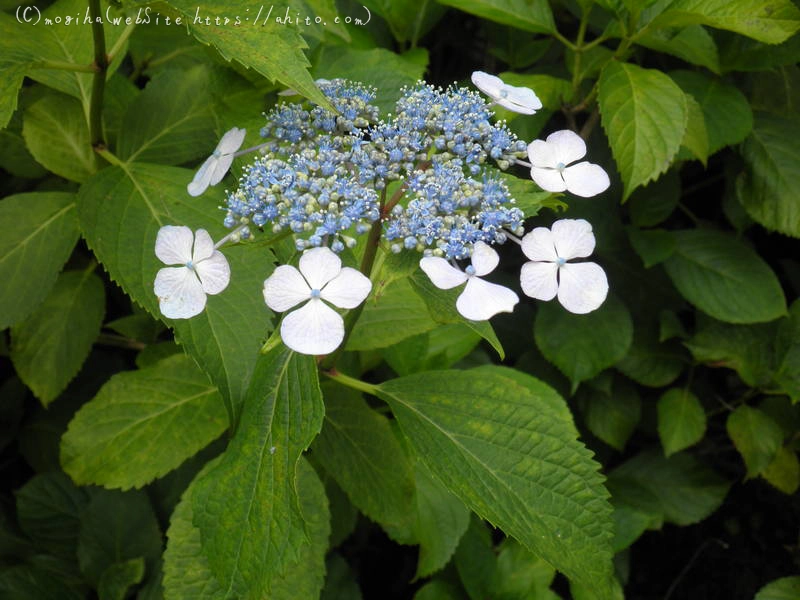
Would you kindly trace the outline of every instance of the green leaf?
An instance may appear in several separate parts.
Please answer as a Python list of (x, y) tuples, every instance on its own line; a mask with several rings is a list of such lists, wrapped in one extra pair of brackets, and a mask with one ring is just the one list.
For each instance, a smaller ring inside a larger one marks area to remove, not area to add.
[(702, 439), (706, 429), (706, 415), (702, 405), (697, 397), (689, 389), (673, 388), (663, 393), (657, 403), (658, 417), (658, 432), (666, 457), (693, 445)]
[[(111, 167), (104, 169), (82, 186), (78, 196), (78, 211), (81, 227), (88, 244), (114, 280), (138, 303), (154, 316), (160, 317), (157, 299), (153, 291), (153, 282), (158, 270), (164, 266), (154, 255), (155, 238), (160, 227), (169, 223), (207, 229), (216, 240), (225, 234), (217, 206), (221, 199), (212, 193), (208, 201), (190, 198), (185, 187), (194, 174), (186, 169), (134, 163), (123, 168)], [(170, 321), (178, 340), (197, 361), (219, 389), (226, 402), (231, 422), (235, 424), (263, 339), (271, 331), (270, 314), (259, 291), (270, 272), (269, 259), (263, 262), (263, 271), (253, 267), (252, 249), (241, 245), (222, 249), (231, 267), (231, 282), (222, 294), (209, 297), (206, 311), (191, 319)], [(270, 257), (268, 249), (262, 249), (262, 257)]]
[(38, 179), (44, 177), (47, 172), (44, 168), (37, 163), (26, 147), (20, 131), (18, 132), (7, 129), (0, 131), (0, 167), (15, 177), (20, 177), (32, 179)]
[(77, 555), (80, 565), (81, 571), (93, 585), (97, 585), (102, 575), (111, 565), (139, 557), (144, 557), (149, 569), (161, 555), (162, 540), (156, 518), (146, 494), (141, 491), (124, 492), (104, 490), (96, 490), (92, 495), (92, 499), (82, 514)]
[(795, 451), (785, 446), (779, 449), (772, 462), (761, 472), (761, 476), (773, 486), (782, 492), (788, 495), (794, 494), (800, 487), (800, 462)]
[(413, 466), (394, 434), (387, 418), (371, 409), (358, 393), (335, 385), (327, 385), (323, 388), (326, 401), (324, 428), (314, 442), (313, 451), (315, 458), (347, 494), (353, 504), (369, 518), (383, 526), (387, 533), (402, 540), (407, 537), (414, 518), (413, 507), (415, 488)]
[(556, 29), (549, 3), (543, 0), (437, 0), (441, 3), (495, 22), (536, 33), (553, 33)]
[(289, 566), (301, 559), (308, 535), (299, 502), (295, 480), (298, 460), (322, 427), (324, 409), (314, 357), (296, 354), (281, 345), (260, 358), (249, 389), (242, 418), (235, 436), (219, 463), (195, 484), (193, 506), (193, 522), (201, 532), (203, 549), (211, 570), (223, 587), (236, 595), (266, 596), (277, 578), (285, 574)]
[(326, 562), (326, 577), (325, 586), (319, 600), (362, 600), (362, 595), (354, 574), (347, 563), (339, 553), (330, 553)]
[(609, 474), (608, 485), (616, 504), (617, 498), (621, 497), (627, 505), (640, 507), (645, 514), (658, 510), (665, 520), (680, 525), (690, 525), (705, 519), (721, 505), (729, 488), (729, 483), (687, 454), (677, 454), (665, 459), (660, 452), (654, 450), (642, 453), (622, 464)]
[(26, 564), (19, 564), (0, 571), (0, 595), (6, 598), (12, 598), (16, 600), (84, 600), (87, 595), (67, 585), (64, 579), (53, 573), (41, 568)]
[(720, 73), (718, 49), (713, 37), (699, 24), (678, 29), (648, 29), (642, 34), (636, 37), (637, 44), (651, 49), (678, 57), (692, 64), (703, 66), (715, 73)]
[(53, 91), (28, 106), (24, 114), (23, 136), (31, 153), (38, 162), (49, 170), (67, 179), (78, 182), (86, 182), (98, 169), (98, 160), (91, 144), (86, 118), (79, 102), (73, 98)]
[(56, 471), (36, 475), (15, 493), (16, 497), (17, 516), (21, 530), (32, 539), (37, 547), (51, 554), (68, 559), (74, 560), (80, 527), (80, 515), (88, 504), (90, 497), (86, 490), (77, 488), (67, 476), (62, 473)]
[(556, 573), (554, 568), (546, 562), (532, 554), (513, 539), (506, 538), (500, 546), (497, 561), (497, 567), (494, 580), (494, 593), (492, 597), (498, 600), (514, 600), (524, 598), (534, 598), (538, 600), (557, 600), (561, 598), (549, 589)]
[(463, 318), (456, 309), (456, 299), (463, 289), (459, 287), (454, 290), (441, 290), (435, 287), (430, 280), (421, 270), (417, 270), (409, 279), (416, 293), (422, 298), (428, 309), (430, 315), (439, 323), (463, 323), (489, 343), (498, 354), (501, 360), (505, 358), (504, 350), (491, 325), (488, 321), (471, 321)]
[(689, 361), (685, 351), (677, 341), (670, 341), (666, 343), (659, 341), (655, 324), (649, 324), (639, 323), (634, 330), (633, 342), (626, 356), (614, 366), (618, 370), (641, 385), (652, 387), (663, 387), (673, 382), (680, 374)]
[(521, 210), (527, 218), (537, 215), (542, 208), (549, 208), (554, 210), (566, 208), (567, 204), (559, 200), (560, 194), (555, 194), (538, 189), (531, 179), (525, 179), (500, 172), (500, 179), (505, 183), (509, 190), (511, 196), (514, 200), (515, 206)]
[(586, 425), (593, 434), (617, 450), (622, 451), (639, 422), (641, 414), (641, 400), (634, 386), (622, 378), (618, 378), (609, 392), (596, 389), (591, 389), (582, 399), (582, 410)]
[(12, 345), (11, 358), (18, 375), (40, 400), (46, 406), (60, 394), (77, 374), (87, 357), (100, 331), (105, 310), (105, 294), (102, 280), (90, 270), (64, 272), (59, 277), (51, 293), (33, 313), (12, 328)]
[(664, 264), (668, 274), (684, 298), (704, 312), (719, 320), (732, 323), (750, 323), (770, 321), (787, 313), (783, 292), (774, 273), (755, 251), (732, 235), (714, 230), (697, 229), (675, 231), (676, 251)]
[(556, 365), (560, 371), (570, 379), (574, 391), (580, 382), (590, 379), (606, 368), (613, 365), (627, 354), (631, 345), (633, 336), (633, 324), (627, 308), (614, 296), (609, 296), (599, 309), (586, 315), (578, 315), (570, 313), (555, 303), (544, 303), (539, 306), (536, 317), (534, 335), (537, 346), (547, 360)]
[[(344, 78), (372, 85), (378, 89), (374, 103), (382, 113), (395, 112), (395, 104), (400, 95), (400, 89), (404, 86), (413, 86), (425, 73), (427, 62), (427, 52), (420, 49), (404, 54), (398, 54), (382, 48), (358, 49), (340, 46), (328, 46), (323, 49), (314, 69), (314, 76), (331, 79)], [(421, 64), (416, 59), (420, 56), (425, 57)]]
[(774, 580), (760, 589), (753, 600), (796, 600), (800, 595), (800, 576), (791, 576)]
[(462, 537), (454, 557), (454, 562), (462, 583), (471, 600), (480, 600), (491, 597), (497, 566), (497, 561), (489, 531), (482, 520), (473, 514), (468, 529)]
[(163, 71), (154, 77), (130, 105), (124, 116), (117, 144), (117, 155), (121, 160), (177, 165), (210, 153), (216, 144), (216, 137), (214, 133), (214, 116), (211, 108), (212, 100), (209, 92), (210, 80), (208, 69), (199, 65), (192, 69), (180, 71), (170, 70)]
[(800, 401), (800, 301), (795, 300), (789, 311), (789, 318), (780, 322), (775, 345), (776, 350), (777, 364), (774, 379), (780, 388), (795, 402)]
[(794, 142), (800, 134), (800, 120), (794, 115), (788, 118), (760, 113), (756, 115), (754, 128), (740, 149), (747, 166), (737, 181), (737, 196), (749, 215), (768, 229), (800, 238), (800, 201), (796, 193), (796, 182), (800, 174), (800, 155)]
[[(164, 583), (165, 597), (175, 600), (221, 600), (230, 597), (214, 576), (202, 547), (200, 530), (193, 525), (193, 498), (200, 480), (219, 464), (219, 458), (207, 464), (184, 493), (170, 520), (167, 548), (164, 554)], [(330, 519), (324, 489), (312, 467), (302, 458), (298, 463), (297, 476), (298, 495), (303, 518), (307, 524), (310, 543), (306, 543), (301, 549), (299, 561), (289, 566), (284, 576), (275, 578), (269, 598), (273, 600), (316, 600), (322, 587), (324, 571), (324, 558), (330, 530)]]
[(55, 283), (59, 272), (70, 255), (79, 235), (75, 210), (75, 195), (58, 192), (35, 192), (9, 196), (0, 201), (0, 229), (4, 232), (0, 239), (0, 280), (4, 281), (0, 289), (0, 329), (4, 329), (28, 316), (45, 298)]
[(420, 548), (416, 576), (418, 578), (426, 577), (441, 569), (449, 562), (470, 522), (470, 512), (461, 500), (448, 491), (438, 480), (433, 477), (421, 461), (417, 461), (414, 468), (416, 487), (416, 518), (415, 529)]
[(445, 13), (446, 8), (430, 0), (419, 2), (415, 0), (368, 0), (364, 3), (373, 13), (377, 13), (386, 21), (396, 40), (401, 43), (410, 41), (413, 48), (419, 40)]
[(598, 99), (602, 125), (609, 139), (613, 155), (625, 185), (623, 200), (637, 187), (655, 179), (669, 167), (671, 161), (677, 153), (685, 133), (689, 115), (685, 94), (664, 72), (611, 60), (600, 74)]
[(98, 594), (99, 600), (124, 600), (130, 587), (139, 584), (144, 576), (145, 566), (144, 559), (140, 557), (110, 565), (103, 573), (99, 581), (98, 588)]
[(672, 169), (663, 176), (643, 188), (639, 188), (632, 193), (627, 203), (632, 223), (637, 227), (651, 227), (659, 224), (670, 216), (677, 206), (680, 199), (681, 187), (681, 181), (676, 169)]
[(384, 352), (384, 358), (396, 373), (400, 375), (407, 375), (421, 371), (448, 368), (469, 354), (482, 338), (465, 324), (456, 323), (447, 325), (441, 325), (428, 332), (407, 339), (388, 347)]
[(690, 94), (686, 94), (686, 99), (688, 111), (688, 117), (686, 130), (681, 145), (687, 150), (682, 150), (679, 154), (680, 159), (688, 152), (702, 163), (704, 167), (707, 166), (707, 159), (709, 155), (709, 138), (705, 121), (705, 117), (702, 108), (695, 98)]
[(0, 94), (0, 127), (6, 127), (16, 110), (19, 91), (22, 86), (25, 76), (26, 66), (17, 64), (8, 64), (0, 59)]
[(669, 4), (667, 9), (659, 15), (647, 26), (651, 29), (701, 24), (738, 33), (769, 44), (776, 44), (784, 41), (800, 29), (800, 10), (789, 0), (751, 0), (745, 3), (733, 2), (726, 0), (678, 0)]
[(230, 0), (222, 4), (204, 3), (199, 11), (197, 3), (190, 0), (169, 0), (168, 4), (178, 11), (194, 36), (202, 43), (213, 45), (225, 60), (235, 61), (273, 81), (278, 81), (320, 105), (329, 107), (327, 100), (317, 87), (308, 71), (309, 63), (302, 51), (307, 47), (298, 29), (273, 21), (278, 15), (256, 13), (252, 15), (253, 22), (244, 22), (242, 26), (214, 26), (215, 18), (230, 19), (232, 15), (247, 16), (253, 7), (244, 0)]
[(746, 405), (742, 405), (729, 415), (726, 424), (728, 434), (744, 460), (747, 468), (747, 478), (754, 477), (762, 472), (775, 458), (783, 443), (783, 433), (779, 425), (761, 410)]
[(64, 470), (79, 484), (97, 484), (113, 488), (138, 488), (176, 468), (220, 435), (228, 425), (221, 396), (192, 359), (181, 353), (164, 359), (152, 367), (119, 373), (111, 378), (91, 401), (83, 405), (71, 422), (61, 441), (61, 460)]
[(377, 387), (376, 394), (389, 403), (403, 431), (418, 455), (435, 476), (472, 509), (498, 526), (571, 578), (593, 582), (600, 592), (606, 588), (610, 575), (611, 513), (596, 465), (579, 441), (567, 407), (554, 391), (537, 380), (521, 373), (497, 367), (485, 367), (466, 371), (431, 371), (388, 381)]
[(721, 79), (707, 76), (698, 71), (670, 71), (670, 76), (683, 90), (698, 102), (702, 110), (708, 138), (708, 155), (713, 154), (725, 146), (737, 144), (746, 138), (753, 126), (753, 114), (747, 99), (737, 87)]
[(368, 350), (390, 346), (410, 337), (420, 334), (435, 328), (437, 324), (430, 315), (425, 303), (414, 291), (408, 279), (404, 278), (393, 281), (384, 288), (376, 288), (365, 302), (363, 310), (351, 333), (346, 346), (349, 351)]
[(627, 232), (631, 245), (642, 260), (646, 269), (666, 261), (675, 251), (675, 239), (671, 232), (661, 229), (650, 229), (644, 230), (633, 227), (628, 227)]
[(428, 582), (417, 590), (412, 600), (462, 600), (462, 596), (457, 586), (450, 582), (443, 579), (435, 579)]

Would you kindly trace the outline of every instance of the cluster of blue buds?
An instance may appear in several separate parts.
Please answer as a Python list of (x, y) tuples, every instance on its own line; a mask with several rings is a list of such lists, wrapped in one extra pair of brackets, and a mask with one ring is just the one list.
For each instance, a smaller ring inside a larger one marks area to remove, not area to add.
[(524, 217), (495, 170), (486, 168), (489, 159), (503, 170), (527, 154), (527, 146), (502, 123), (492, 123), (493, 111), (479, 93), (453, 86), (444, 90), (422, 83), (403, 89), (394, 114), (381, 120), (374, 104), (375, 89), (338, 79), (317, 81), (337, 113), (316, 106), (310, 109), (295, 103), (281, 104), (266, 115), (267, 124), (259, 132), (267, 141), (259, 147), (261, 155), (245, 169), (236, 190), (227, 194), (225, 225), (230, 228), (251, 224), (277, 234), (288, 230), (294, 234), (297, 250), (326, 246), (337, 252), (355, 244), (357, 237), (366, 233), (376, 221), (382, 220), (382, 235), (395, 253), (407, 248), (450, 259), (468, 259), (476, 242), (504, 243), (507, 231), (520, 234)]

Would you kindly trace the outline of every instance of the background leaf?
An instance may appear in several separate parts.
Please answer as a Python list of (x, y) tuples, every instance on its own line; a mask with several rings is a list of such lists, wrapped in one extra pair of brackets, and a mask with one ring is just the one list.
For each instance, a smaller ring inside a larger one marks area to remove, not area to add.
[(440, 3), (451, 6), (489, 20), (536, 33), (551, 33), (556, 29), (549, 3), (541, 0), (534, 0), (530, 2), (523, 0), (438, 0)]
[(783, 434), (779, 426), (767, 415), (758, 409), (743, 404), (730, 414), (726, 423), (728, 434), (744, 460), (747, 468), (747, 478), (754, 477), (759, 474), (773, 461), (783, 442)]
[(706, 429), (706, 416), (703, 408), (697, 397), (689, 390), (677, 388), (672, 388), (661, 395), (658, 401), (658, 434), (667, 457), (696, 443), (703, 437)]

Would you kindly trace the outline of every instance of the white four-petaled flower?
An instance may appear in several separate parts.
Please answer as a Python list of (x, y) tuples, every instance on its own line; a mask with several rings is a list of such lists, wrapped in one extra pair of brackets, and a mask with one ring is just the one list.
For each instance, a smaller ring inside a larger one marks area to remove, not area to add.
[(524, 294), (537, 299), (547, 301), (552, 299), (557, 295), (560, 303), (569, 311), (578, 314), (585, 314), (598, 308), (606, 298), (609, 289), (606, 274), (600, 266), (592, 262), (567, 263), (570, 259), (588, 257), (596, 246), (591, 224), (582, 219), (564, 219), (555, 222), (551, 229), (540, 227), (534, 229), (523, 237), (521, 243), (522, 251), (531, 261), (524, 264), (521, 271), (521, 286)]
[(209, 185), (213, 186), (220, 182), (227, 172), (231, 165), (234, 157), (234, 153), (239, 150), (245, 138), (246, 130), (234, 127), (225, 133), (213, 152), (202, 165), (186, 188), (190, 196), (199, 196), (206, 190)]
[(610, 185), (609, 177), (601, 166), (585, 161), (575, 164), (570, 164), (586, 156), (586, 145), (582, 138), (571, 130), (561, 130), (551, 134), (544, 140), (535, 140), (528, 145), (528, 153), (531, 166), (531, 177), (543, 190), (554, 192), (568, 191), (580, 197), (590, 197), (605, 191)]
[(486, 243), (480, 241), (475, 243), (470, 264), (464, 273), (450, 264), (446, 259), (438, 257), (425, 257), (420, 260), (420, 266), (435, 286), (441, 289), (451, 289), (466, 282), (465, 288), (457, 300), (456, 307), (459, 313), (467, 319), (477, 321), (487, 320), (499, 312), (512, 312), (514, 307), (519, 301), (517, 294), (505, 287), (485, 281), (479, 278), (492, 272), (499, 263), (499, 255)]
[(329, 354), (342, 343), (344, 336), (344, 323), (342, 317), (327, 305), (326, 301), (340, 308), (351, 309), (362, 303), (370, 293), (372, 282), (358, 270), (348, 267), (342, 267), (340, 258), (327, 247), (319, 247), (306, 251), (299, 260), (299, 269), (289, 265), (280, 265), (264, 282), (263, 293), (266, 304), (273, 310), (282, 313), (305, 301), (303, 306), (285, 316), (281, 325), (281, 337), (286, 346), (299, 353), (314, 355)]
[(542, 103), (533, 90), (525, 87), (519, 87), (506, 84), (498, 77), (481, 71), (474, 71), (471, 77), (473, 84), (497, 104), (516, 113), (531, 115), (542, 108)]
[(154, 283), (154, 291), (159, 300), (160, 310), (165, 317), (176, 319), (189, 318), (201, 313), (205, 307), (207, 294), (218, 294), (226, 288), (230, 279), (230, 268), (224, 255), (215, 248), (213, 240), (205, 229), (198, 229), (194, 235), (189, 227), (168, 225), (161, 228), (158, 233), (155, 246), (155, 254), (165, 264), (178, 266), (162, 268), (157, 274)]

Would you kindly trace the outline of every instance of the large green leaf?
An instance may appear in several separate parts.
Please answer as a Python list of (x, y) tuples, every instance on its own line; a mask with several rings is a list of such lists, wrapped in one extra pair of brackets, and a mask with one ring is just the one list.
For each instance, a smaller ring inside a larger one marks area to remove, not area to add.
[(622, 451), (639, 422), (641, 415), (641, 400), (634, 385), (623, 378), (617, 378), (608, 390), (597, 389), (593, 388), (581, 397), (582, 403), (582, 410), (586, 425), (593, 434), (617, 450)]
[(777, 579), (762, 587), (757, 593), (754, 600), (793, 600), (800, 597), (800, 576), (790, 576)]
[(92, 346), (100, 331), (105, 310), (105, 294), (102, 280), (91, 271), (69, 271), (61, 274), (49, 296), (32, 314), (12, 328), (12, 348), (11, 357), (18, 375), (45, 406), (57, 397), (78, 372), (88, 356)]
[(140, 557), (145, 557), (148, 569), (153, 568), (157, 559), (161, 556), (162, 539), (157, 520), (147, 496), (143, 491), (134, 491), (124, 492), (104, 490), (97, 490), (93, 492), (91, 501), (82, 513), (77, 555), (79, 560), (81, 571), (92, 584), (97, 585), (106, 569), (116, 563)]
[(4, 283), (0, 288), (0, 329), (4, 329), (29, 315), (45, 298), (55, 283), (58, 273), (70, 255), (79, 235), (75, 210), (75, 195), (58, 192), (35, 192), (5, 197), (0, 203), (0, 230), (4, 231), (0, 239), (0, 279)]
[(737, 182), (737, 196), (749, 215), (768, 229), (800, 238), (800, 200), (796, 192), (796, 184), (800, 175), (800, 153), (795, 142), (800, 137), (800, 119), (795, 115), (786, 118), (760, 112), (756, 117), (752, 132), (741, 147), (741, 153), (748, 167)]
[(73, 181), (84, 182), (98, 169), (98, 159), (91, 145), (88, 127), (79, 102), (73, 98), (56, 92), (51, 92), (32, 104), (25, 110), (24, 117), (23, 135), (29, 150), (37, 161), (51, 171)]
[(55, 471), (36, 475), (16, 492), (17, 517), (22, 531), (33, 540), (37, 547), (51, 554), (74, 561), (80, 527), (80, 515), (89, 502), (90, 496), (86, 490), (76, 487), (70, 479), (62, 473)]
[(211, 152), (215, 146), (214, 117), (211, 108), (210, 79), (208, 69), (199, 66), (185, 71), (166, 70), (156, 75), (130, 105), (124, 116), (117, 144), (117, 154), (122, 160), (177, 165)]
[(608, 297), (600, 308), (586, 315), (578, 315), (570, 313), (554, 302), (539, 305), (534, 330), (536, 343), (542, 354), (570, 379), (574, 390), (580, 382), (592, 378), (604, 369), (613, 365), (628, 353), (633, 337), (633, 325), (628, 309), (613, 295)]
[(684, 297), (702, 311), (719, 320), (734, 323), (750, 323), (770, 321), (787, 313), (784, 295), (776, 276), (766, 263), (749, 247), (732, 235), (714, 230), (695, 230), (675, 231), (676, 251), (664, 264), (672, 281)]
[(447, 8), (431, 0), (425, 0), (421, 2), (417, 0), (367, 0), (363, 3), (373, 12), (379, 14), (387, 23), (397, 41), (402, 42), (410, 41), (412, 46), (416, 46), (418, 41), (444, 14)]
[[(194, 36), (202, 43), (213, 45), (226, 60), (235, 61), (273, 81), (277, 81), (322, 105), (327, 106), (327, 100), (315, 85), (308, 71), (309, 63), (302, 52), (307, 47), (297, 28), (276, 22), (275, 18), (284, 16), (276, 6), (274, 12), (267, 8), (257, 9), (244, 0), (231, 0), (223, 4), (211, 2), (198, 3), (192, 0), (169, 0), (168, 4), (178, 11)], [(241, 26), (234, 26), (230, 21), (237, 15), (242, 21)], [(227, 18), (229, 25), (221, 26), (213, 25), (218, 17), (223, 24)]]
[(275, 581), (286, 573), (289, 566), (302, 558), (303, 550), (308, 543), (308, 532), (299, 503), (296, 482), (296, 468), (301, 455), (321, 429), (324, 411), (314, 357), (296, 354), (280, 344), (267, 355), (261, 356), (248, 393), (241, 422), (234, 438), (219, 463), (195, 483), (193, 503), (193, 523), (200, 529), (203, 549), (210, 568), (223, 588), (240, 597), (267, 597)]
[(358, 393), (336, 386), (327, 385), (323, 388), (326, 401), (325, 423), (321, 433), (314, 442), (313, 451), (315, 458), (347, 494), (353, 504), (368, 517), (382, 525), (386, 531), (402, 540), (412, 525), (415, 488), (413, 466), (394, 434), (387, 418), (371, 409)]
[(545, 0), (436, 0), (441, 3), (495, 22), (536, 33), (552, 33), (556, 29), (549, 3)]
[(98, 583), (97, 589), (99, 600), (123, 600), (127, 597), (129, 588), (140, 583), (144, 575), (145, 567), (144, 559), (139, 557), (115, 563), (111, 565), (103, 572)]
[(670, 162), (679, 150), (687, 125), (688, 111), (685, 94), (664, 72), (652, 69), (644, 69), (635, 65), (612, 60), (603, 70), (600, 77), (598, 98), (602, 125), (608, 136), (613, 154), (625, 186), (623, 198), (627, 198), (635, 188), (655, 179), (669, 167)]
[(705, 412), (698, 398), (689, 389), (673, 388), (664, 392), (658, 401), (658, 431), (662, 446), (667, 457), (696, 443), (703, 437), (706, 429), (706, 417)]
[(550, 388), (530, 376), (498, 367), (485, 367), (466, 371), (431, 371), (388, 381), (376, 388), (377, 395), (389, 403), (403, 431), (421, 459), (437, 478), (472, 509), (520, 541), (569, 577), (593, 583), (600, 592), (607, 589), (611, 568), (611, 513), (596, 465), (579, 441), (569, 411), (561, 398)]
[[(198, 481), (220, 461), (216, 460), (208, 464), (184, 493), (171, 518), (167, 534), (168, 542), (164, 557), (164, 581), (165, 597), (175, 600), (222, 600), (230, 597), (211, 572), (207, 558), (203, 553), (200, 531), (193, 524), (193, 497)], [(301, 511), (308, 528), (310, 542), (301, 549), (299, 562), (289, 566), (284, 576), (275, 578), (269, 598), (273, 600), (317, 600), (323, 582), (324, 560), (330, 529), (330, 518), (324, 489), (312, 467), (302, 458), (297, 465), (297, 485)]]
[(703, 66), (716, 73), (720, 71), (718, 50), (713, 37), (700, 24), (677, 29), (648, 29), (636, 38), (636, 43), (651, 49), (678, 57), (692, 64)]
[(779, 425), (763, 411), (746, 405), (742, 405), (729, 415), (726, 424), (727, 431), (731, 439), (744, 460), (747, 468), (747, 477), (754, 477), (759, 474), (772, 462), (782, 445), (783, 439), (783, 433)]
[(750, 132), (753, 125), (753, 115), (748, 101), (738, 88), (722, 79), (711, 77), (695, 71), (672, 71), (669, 75), (682, 89), (699, 103), (703, 113), (708, 139), (708, 150), (711, 155), (726, 146), (740, 143)]
[(738, 33), (766, 43), (776, 44), (784, 41), (800, 29), (800, 10), (789, 0), (749, 0), (745, 2), (732, 2), (728, 0), (675, 0), (647, 26), (651, 29), (662, 27), (680, 26), (701, 24)]
[(79, 484), (97, 484), (113, 488), (140, 487), (176, 468), (220, 435), (228, 424), (222, 400), (217, 390), (190, 357), (180, 354), (165, 359), (149, 368), (119, 373), (111, 378), (91, 401), (83, 405), (71, 422), (61, 441), (61, 462), (66, 472)]
[[(221, 224), (220, 198), (211, 192), (209, 199), (192, 199), (185, 190), (192, 177), (192, 172), (178, 168), (135, 163), (128, 165), (104, 169), (82, 187), (78, 196), (78, 213), (85, 238), (112, 278), (137, 302), (155, 316), (160, 316), (157, 299), (153, 291), (153, 281), (162, 264), (154, 254), (155, 238), (160, 227), (167, 224), (207, 229), (215, 239), (220, 239), (226, 230)], [(197, 361), (219, 389), (227, 403), (231, 421), (235, 423), (263, 340), (271, 328), (268, 312), (260, 290), (271, 270), (270, 251), (263, 248), (263, 256), (254, 258), (252, 248), (235, 246), (222, 249), (231, 267), (231, 282), (223, 293), (210, 297), (205, 311), (192, 319), (170, 321), (178, 340)]]

